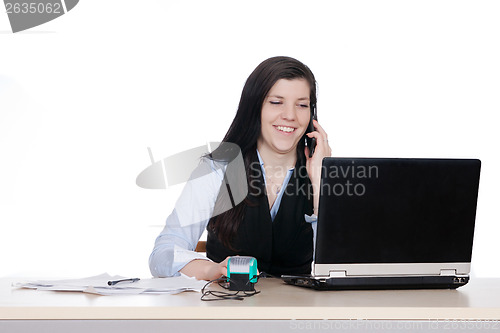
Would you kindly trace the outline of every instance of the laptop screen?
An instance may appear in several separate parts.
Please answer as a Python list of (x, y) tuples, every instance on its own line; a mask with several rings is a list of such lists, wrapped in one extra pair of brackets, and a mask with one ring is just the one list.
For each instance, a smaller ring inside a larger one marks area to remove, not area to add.
[(417, 263), (470, 262), (471, 257), (481, 161), (469, 159), (380, 159), (358, 158), (324, 158), (323, 164), (316, 247), (316, 264), (381, 263)]

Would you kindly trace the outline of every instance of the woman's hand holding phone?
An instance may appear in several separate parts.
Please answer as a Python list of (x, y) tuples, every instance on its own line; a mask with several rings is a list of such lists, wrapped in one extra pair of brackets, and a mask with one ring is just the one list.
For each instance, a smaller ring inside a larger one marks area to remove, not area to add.
[(321, 175), (322, 161), (324, 157), (330, 157), (332, 153), (328, 140), (328, 136), (324, 129), (319, 125), (318, 121), (313, 119), (312, 122), (314, 127), (314, 131), (305, 134), (310, 139), (314, 138), (316, 142), (312, 156), (310, 156), (310, 150), (307, 146), (305, 149), (306, 160), (306, 168), (313, 187), (314, 201), (314, 214), (317, 214), (317, 210), (319, 203), (319, 199)]

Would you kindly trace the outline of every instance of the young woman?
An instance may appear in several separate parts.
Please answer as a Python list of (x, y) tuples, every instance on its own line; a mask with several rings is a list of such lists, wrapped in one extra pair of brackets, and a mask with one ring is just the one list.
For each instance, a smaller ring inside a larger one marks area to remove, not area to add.
[[(248, 195), (241, 203), (219, 215), (212, 216), (224, 178), (224, 163), (208, 156), (202, 159), (198, 172), (209, 175), (187, 183), (172, 213), (167, 219), (166, 226), (157, 239), (149, 262), (153, 276), (173, 276), (180, 272), (198, 279), (211, 280), (226, 274), (227, 257), (235, 255), (248, 255), (256, 258), (259, 270), (273, 275), (310, 273), (313, 256), (313, 230), (311, 224), (315, 222), (318, 205), (322, 158), (331, 155), (327, 134), (315, 119), (316, 111), (316, 82), (313, 74), (306, 65), (290, 57), (274, 57), (264, 61), (254, 70), (245, 83), (236, 115), (222, 142), (236, 144), (241, 151), (245, 166)], [(193, 251), (204, 229), (208, 231), (206, 257)], [(306, 146), (306, 138), (316, 140), (314, 149)], [(310, 122), (315, 130), (310, 129)]]

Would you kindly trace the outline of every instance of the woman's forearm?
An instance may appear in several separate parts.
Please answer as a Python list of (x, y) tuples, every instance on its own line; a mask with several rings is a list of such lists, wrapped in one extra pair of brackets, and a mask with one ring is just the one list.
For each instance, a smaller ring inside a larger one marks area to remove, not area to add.
[(199, 280), (205, 280), (209, 281), (220, 278), (221, 276), (225, 276), (227, 272), (227, 259), (220, 263), (216, 263), (212, 261), (200, 259), (196, 259), (191, 261), (182, 268), (180, 272), (188, 276), (193, 277)]

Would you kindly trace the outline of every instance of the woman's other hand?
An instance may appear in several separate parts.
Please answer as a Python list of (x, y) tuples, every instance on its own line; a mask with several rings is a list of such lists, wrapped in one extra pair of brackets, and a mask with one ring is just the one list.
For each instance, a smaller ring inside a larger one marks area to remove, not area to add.
[(200, 259), (196, 259), (190, 262), (179, 271), (188, 276), (194, 277), (199, 280), (205, 280), (209, 281), (217, 279), (227, 274), (227, 263), (229, 258), (228, 256), (225, 260), (219, 263), (216, 263), (212, 261)]

